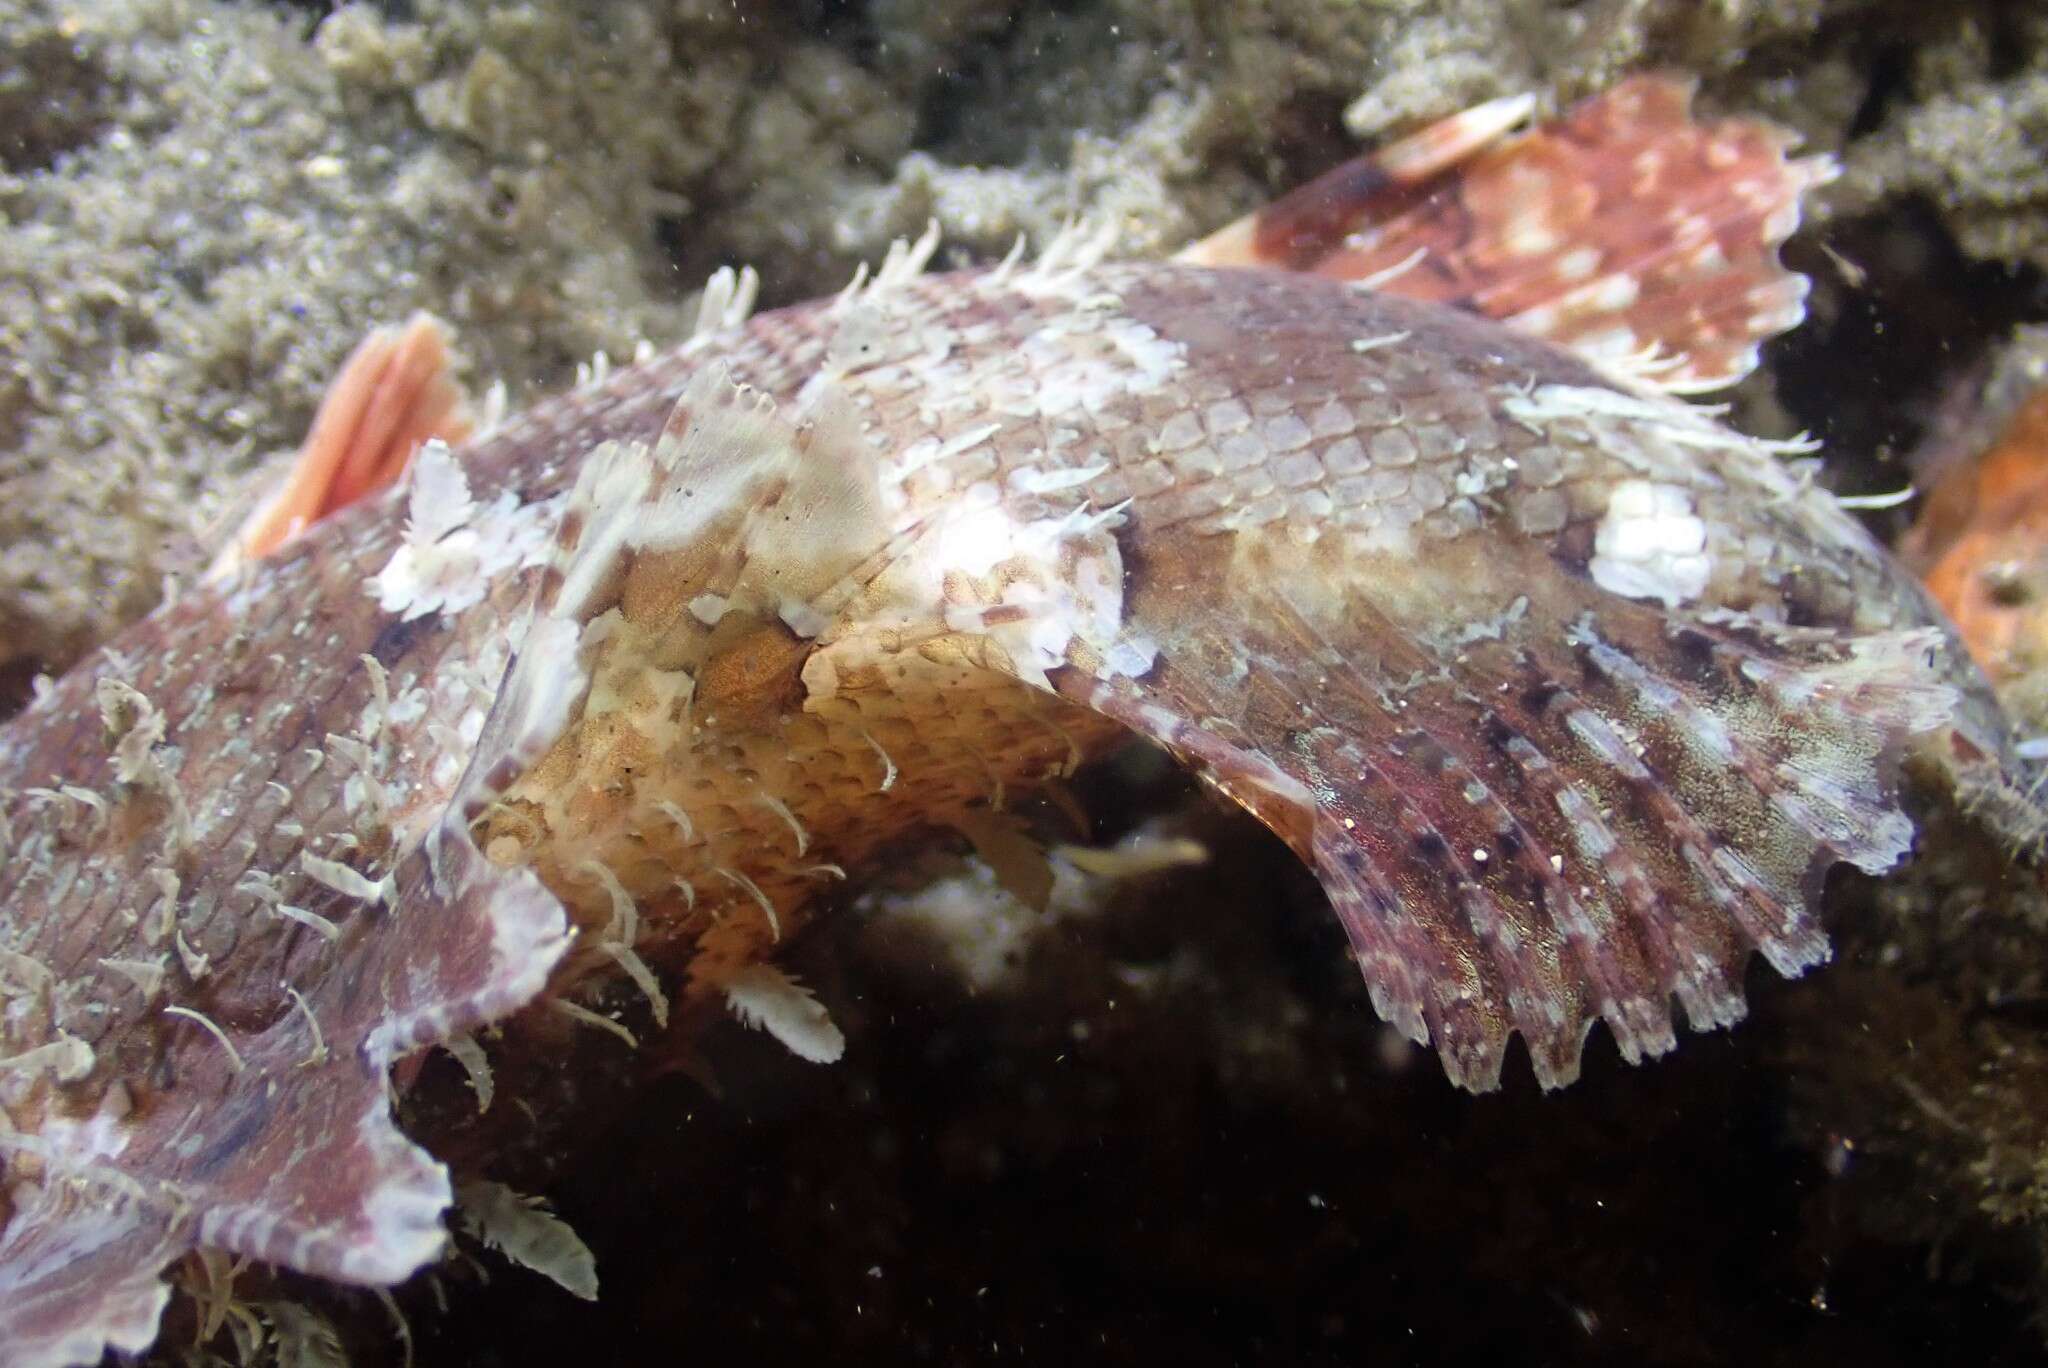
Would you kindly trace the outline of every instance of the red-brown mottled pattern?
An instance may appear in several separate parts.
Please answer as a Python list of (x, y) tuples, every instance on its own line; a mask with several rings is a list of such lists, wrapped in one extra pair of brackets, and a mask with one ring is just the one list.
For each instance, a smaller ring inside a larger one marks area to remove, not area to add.
[[(870, 301), (886, 345), (843, 379), (882, 458), (995, 425), (987, 437), (901, 481), (910, 521), (985, 483), (1015, 524), (1133, 500), (1121, 528), (1123, 634), (1157, 648), (1150, 669), (1061, 664), (1049, 676), (1093, 749), (1110, 734), (1083, 711), (1102, 712), (1187, 756), (1313, 860), (1346, 924), (1381, 1010), (1411, 1035), (1434, 1038), (1459, 1082), (1492, 1086), (1511, 1030), (1523, 1033), (1545, 1082), (1568, 1080), (1591, 1022), (1604, 1016), (1631, 1057), (1669, 1047), (1671, 993), (1704, 1025), (1740, 1015), (1738, 964), (1757, 945), (1790, 973), (1825, 953), (1809, 898), (1819, 871), (1840, 857), (1882, 869), (1903, 847), (1889, 780), (1900, 746), (1956, 716), (1990, 750), (2000, 727), (1917, 591), (1825, 496), (1803, 487), (1770, 456), (1659, 400), (1608, 413), (1591, 401), (1618, 393), (1582, 361), (1483, 321), (1310, 279), (1124, 264), (1046, 278), (938, 277), (901, 284)], [(60, 1330), (137, 1323), (161, 1260), (198, 1241), (349, 1280), (389, 1280), (428, 1255), (446, 1178), (389, 1126), (382, 1089), (392, 1055), (508, 1011), (533, 990), (492, 938), (515, 922), (538, 963), (555, 904), (530, 878), (488, 867), (439, 818), (467, 754), (452, 752), (523, 629), (524, 574), (462, 615), (399, 622), (366, 589), (401, 534), (403, 492), (339, 516), (233, 586), (203, 589), (140, 625), (0, 733), (0, 795), (14, 835), (0, 881), (0, 942), (52, 971), (59, 1002), (16, 993), (4, 1024), (9, 1055), (67, 1031), (95, 1047), (93, 1072), (74, 1084), (17, 1078), (5, 1104), (31, 1137), (125, 1094), (118, 1154), (55, 1154), (95, 1200), (81, 1209), (58, 1183), (0, 1235), (1, 1336), (49, 1355)], [(845, 319), (806, 305), (533, 409), (462, 456), (480, 497), (510, 488), (546, 517), (599, 441), (653, 438), (691, 374), (712, 359), (786, 403), (823, 362)], [(1714, 571), (1696, 598), (1671, 608), (1603, 590), (1587, 569), (1613, 490), (1646, 479), (1682, 492), (1703, 525)], [(175, 851), (157, 798), (115, 784), (93, 688), (102, 675), (132, 683), (168, 717), (166, 760), (192, 809), (195, 843)], [(929, 818), (908, 783), (820, 824), (863, 833), (850, 859)], [(381, 747), (388, 813), (352, 812), (332, 733)], [(158, 866), (179, 875), (177, 927), (209, 967), (199, 979), (146, 934)], [(396, 882), (395, 907), (357, 901), (301, 873), (305, 850)], [(728, 848), (783, 862), (786, 830), (774, 812), (728, 808)], [(332, 946), (237, 885), (275, 876), (280, 899), (337, 923)], [(165, 992), (149, 1004), (99, 960), (162, 957)], [(980, 758), (997, 783), (1044, 772), (1043, 739)], [(376, 729), (367, 653), (419, 710)], [(1016, 472), (1106, 465), (1084, 488), (1036, 493)], [(246, 1067), (233, 1071), (220, 1044), (165, 1003), (201, 1010), (235, 1041)], [(24, 791), (70, 784), (102, 794), (110, 815)], [(670, 925), (668, 972), (684, 972), (701, 919)], [(303, 992), (328, 1048), (313, 1064), (311, 1029), (280, 983)], [(965, 710), (945, 728), (968, 735), (983, 712)]]

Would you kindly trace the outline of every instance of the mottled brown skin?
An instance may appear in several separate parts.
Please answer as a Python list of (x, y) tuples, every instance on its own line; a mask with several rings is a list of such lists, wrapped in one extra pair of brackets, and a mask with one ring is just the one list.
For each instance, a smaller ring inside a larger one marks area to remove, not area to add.
[[(1457, 1080), (1491, 1086), (1511, 1031), (1522, 1032), (1545, 1082), (1568, 1080), (1589, 1026), (1604, 1015), (1632, 1057), (1668, 1048), (1673, 990), (1699, 1025), (1738, 1017), (1740, 964), (1757, 945), (1793, 972), (1826, 953), (1810, 905), (1819, 874), (1840, 857), (1880, 868), (1897, 856), (1892, 764), (1909, 738), (1957, 722), (1989, 753), (2003, 741), (1976, 674), (1937, 627), (1923, 596), (1834, 505), (1741, 443), (1665, 443), (1666, 417), (1515, 416), (1518, 394), (1615, 391), (1585, 362), (1476, 318), (1302, 278), (1130, 264), (1095, 267), (1033, 292), (983, 276), (902, 282), (874, 301), (882, 347), (843, 377), (885, 454), (997, 424), (991, 436), (900, 481), (913, 517), (988, 479), (1012, 524), (1126, 501), (1119, 635), (1156, 646), (1156, 662), (1122, 674), (1081, 642), (1047, 672), (1058, 699), (1019, 681), (982, 630), (868, 633), (854, 613), (814, 641), (757, 620), (704, 647), (695, 688), (724, 715), (668, 750), (614, 717), (583, 716), (480, 829), (486, 847), (550, 792), (574, 800), (576, 839), (551, 831), (520, 853), (586, 930), (605, 923), (610, 899), (576, 865), (599, 856), (640, 900), (648, 961), (701, 993), (797, 931), (827, 860), (855, 876), (878, 851), (1112, 746), (1128, 726), (1166, 744), (1282, 833), (1319, 869), (1388, 1019), (1438, 1041)], [(5, 1100), (20, 1132), (91, 1113), (121, 1084), (127, 1149), (90, 1162), (119, 1239), (53, 1273), (21, 1274), (34, 1250), (82, 1241), (75, 1211), (18, 1212), (0, 1243), (0, 1279), (47, 1297), (50, 1320), (94, 1302), (142, 1304), (165, 1257), (201, 1242), (346, 1280), (391, 1280), (430, 1245), (434, 1188), (422, 1155), (378, 1130), (390, 1057), (504, 1015), (527, 997), (491, 940), (510, 907), (538, 926), (553, 902), (516, 872), (490, 869), (453, 833), (438, 882), (424, 851), (461, 776), (460, 724), (489, 703), (541, 569), (506, 575), (469, 610), (399, 621), (366, 590), (402, 535), (402, 492), (344, 512), (230, 585), (192, 590), (75, 672), (0, 733), (0, 796), (14, 839), (0, 878), (0, 941), (53, 973), (59, 1002), (5, 1019), (8, 1056), (67, 1031), (94, 1048), (92, 1073), (63, 1085), (32, 1079)], [(605, 440), (653, 442), (691, 374), (713, 358), (790, 409), (846, 325), (822, 306), (801, 306), (537, 407), (462, 453), (473, 490), (537, 503), (570, 488), (582, 455)], [(1676, 608), (1608, 592), (1588, 569), (1614, 488), (1645, 477), (1683, 490), (1707, 529), (1712, 581)], [(158, 792), (116, 783), (94, 687), (104, 677), (132, 684), (169, 722), (164, 759), (193, 815), (194, 841), (176, 849)], [(807, 659), (857, 637), (879, 673), (846, 675), (836, 702), (806, 697)], [(653, 563), (626, 589), (631, 618), (672, 620), (693, 579)], [(393, 794), (352, 811), (332, 735), (363, 737)], [(395, 882), (394, 908), (364, 902), (300, 872), (306, 850)], [(1794, 821), (1780, 764), (1799, 765), (1842, 787), (1841, 813)], [(177, 926), (205, 975), (147, 936), (160, 867), (178, 875)], [(634, 824), (657, 793), (683, 796), (700, 838), (650, 837)], [(279, 878), (281, 899), (337, 925), (334, 944), (237, 888), (253, 872)], [(1106, 461), (1084, 491), (1026, 492), (1016, 471)], [(418, 1203), (401, 1256), (369, 1204), (395, 1185)], [(380, 661), (395, 700), (426, 690), (423, 708), (365, 726), (377, 690), (362, 655)], [(96, 962), (162, 956), (165, 986), (152, 1001)], [(23, 791), (70, 784), (104, 796), (109, 816)], [(798, 858), (784, 817), (747, 797), (760, 784), (778, 796), (810, 837)], [(239, 1072), (219, 1043), (164, 1003), (201, 1010), (237, 1044)], [(747, 875), (781, 913), (775, 931), (720, 868)], [(900, 772), (882, 792), (864, 719)], [(1725, 764), (1700, 749), (1709, 724), (1733, 739)], [(1090, 346), (1097, 371), (1059, 371)], [(697, 906), (661, 888), (690, 877)], [(1092, 398), (1054, 409), (1062, 385)], [(1151, 350), (1173, 363), (1140, 377)]]
[[(265, 958), (237, 954), (247, 918), (209, 915), (247, 869), (285, 869), (303, 843), (262, 829), (285, 805), (262, 801), (265, 780), (284, 781), (296, 794), (291, 810), (313, 833), (342, 830), (336, 774), (307, 776), (299, 755), (329, 732), (347, 732), (371, 696), (358, 656), (374, 655), (395, 679), (432, 676), (446, 653), (517, 620), (522, 585), (511, 584), (462, 621), (391, 622), (361, 588), (390, 552), (394, 499), (345, 512), (324, 534), (251, 571), (252, 586), (226, 595), (200, 590), (122, 639), (110, 653), (134, 664), (126, 679), (169, 711), (207, 686), (217, 695), (209, 730), (173, 715), (172, 741), (187, 750), (181, 783), (237, 815), (187, 858), (186, 904), (210, 910), (184, 919), (191, 945), (228, 967), (213, 974), (210, 998), (228, 1018), (257, 1025), (286, 1014), (270, 985), (313, 948), (292, 928), (267, 928)], [(1141, 267), (1138, 288), (1123, 293), (1130, 314), (1189, 346), (1190, 388), (1237, 396), (1298, 389), (1295, 412), (1308, 412), (1362, 374), (1413, 376), (1425, 383), (1411, 394), (1460, 396), (1488, 385), (1526, 382), (1605, 385), (1572, 357), (1479, 321), (1282, 277), (1207, 275)], [(574, 472), (561, 456), (616, 437), (650, 439), (673, 404), (683, 371), (660, 363), (618, 378), (604, 391), (546, 403), (465, 455), (478, 485), (516, 489), (528, 503), (560, 492)], [(1109, 440), (1127, 464), (1091, 492), (1105, 505), (1136, 492), (1131, 582), (1138, 618), (1168, 633), (1184, 629), (1193, 588), (1216, 568), (1212, 538), (1188, 534), (1185, 514), (1212, 486), (1181, 481), (1158, 491), (1142, 446), (1165, 408), (1157, 402), (1127, 405), (1143, 425)], [(1848, 622), (1865, 631), (1929, 618), (1919, 593), (1862, 537), (1801, 546), (1797, 571), (1777, 584), (1748, 579), (1722, 600), (1738, 607), (1775, 598), (1795, 622)], [(9, 730), (7, 788), (68, 783), (110, 788), (92, 680), (112, 671), (104, 659), (67, 679)], [(105, 955), (120, 943), (114, 927), (149, 863), (149, 843), (125, 837), (149, 822), (146, 801), (121, 807), (103, 842), (87, 844), (100, 868), (125, 857), (124, 877), (83, 903), (68, 889), (66, 919), (27, 918), (55, 968), (77, 971), (91, 947)], [(1478, 618), (1542, 579), (1503, 563), (1499, 538), (1454, 543), (1429, 564), (1403, 563), (1388, 590), (1456, 618)], [(720, 356), (740, 379), (787, 399), (822, 359), (824, 337), (801, 310), (762, 318)], [(791, 673), (785, 643), (751, 643), (726, 655), (705, 687), (742, 696)], [(1578, 522), (1542, 554), (1567, 567), (1589, 554), (1590, 526)], [(1355, 357), (1330, 340), (1410, 331), (1403, 348)], [(1803, 529), (1767, 508), (1743, 511), (1790, 547), (1809, 540)], [(13, 861), (0, 888), (15, 907), (36, 894), (28, 862)], [(89, 1042), (115, 1037), (140, 1013), (118, 1006)], [(944, 276), (915, 287), (937, 301), (956, 291)], [(1505, 426), (1510, 451), (1542, 445), (1535, 436)], [(1023, 430), (1003, 440), (1017, 453), (1043, 435)], [(1199, 566), (1199, 574), (1159, 573), (1177, 560)], [(1270, 573), (1255, 567), (1256, 583), (1232, 587), (1258, 594)], [(65, 845), (82, 834), (47, 823)], [(1450, 602), (1423, 603), (1451, 587)]]

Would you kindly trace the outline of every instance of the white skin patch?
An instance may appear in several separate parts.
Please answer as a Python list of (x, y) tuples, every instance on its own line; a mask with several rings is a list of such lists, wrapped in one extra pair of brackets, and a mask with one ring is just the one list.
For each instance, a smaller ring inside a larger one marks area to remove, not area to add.
[(550, 541), (555, 519), (552, 502), (521, 506), (515, 494), (506, 491), (486, 506), (473, 500), (466, 476), (445, 441), (425, 442), (413, 460), (408, 523), (404, 541), (369, 586), (384, 610), (409, 621), (435, 612), (460, 613), (481, 601), (496, 581), (525, 565), (536, 563)]
[(1691, 495), (1680, 487), (1641, 480), (1627, 480), (1616, 485), (1610, 495), (1606, 513), (1596, 531), (1595, 553), (1588, 567), (1596, 583), (1611, 592), (1631, 598), (1656, 600), (1672, 608), (1700, 596), (1711, 577), (1712, 561), (1706, 550), (1706, 526), (1695, 514)]
[[(1184, 364), (1185, 345), (1161, 339), (1153, 329), (1123, 316), (1079, 313), (1055, 318), (1024, 342), (1021, 353), (1032, 363), (1037, 411), (1047, 419), (1079, 410), (1096, 411), (1116, 396), (1154, 392), (1171, 380)], [(1085, 348), (1080, 342), (1091, 337), (1109, 345), (1102, 350)]]
[(1155, 651), (1145, 642), (1123, 639), (1123, 571), (1119, 547), (1111, 531), (1122, 519), (1115, 510), (1096, 514), (1084, 506), (1064, 516), (1019, 523), (996, 505), (965, 510), (942, 524), (920, 555), (899, 568), (898, 574), (923, 575), (922, 595), (938, 602), (947, 626), (958, 632), (986, 635), (1002, 646), (1020, 680), (1048, 690), (1047, 670), (1068, 662), (1070, 646), (1079, 643), (1095, 653), (1112, 673), (1138, 675), (1151, 667)]

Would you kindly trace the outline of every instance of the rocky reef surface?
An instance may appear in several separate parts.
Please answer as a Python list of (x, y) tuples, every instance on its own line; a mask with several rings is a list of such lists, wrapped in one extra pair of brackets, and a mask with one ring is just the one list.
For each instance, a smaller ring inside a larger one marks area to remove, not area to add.
[[(1356, 0), (798, 3), (243, 5), (200, 0), (0, 0), (0, 713), (195, 573), (289, 455), (339, 360), (370, 325), (425, 308), (452, 322), (474, 391), (502, 381), (512, 404), (573, 380), (577, 365), (686, 332), (697, 287), (718, 264), (754, 265), (769, 305), (830, 291), (892, 238), (938, 220), (953, 261), (983, 260), (1078, 215), (1116, 221), (1126, 253), (1162, 254), (1380, 138), (1493, 96), (1529, 91), (1552, 109), (1645, 66), (1694, 73), (1710, 110), (1767, 114), (1843, 164), (1787, 254), (1816, 279), (1810, 320), (1736, 397), (1745, 425), (1827, 438), (1829, 482), (1849, 492), (1897, 490), (2021, 324), (2048, 315), (2048, 14), (1991, 0), (1931, 7), (1890, 0)], [(887, 915), (880, 895), (803, 948), (799, 969), (830, 997), (856, 1048), (820, 1072), (735, 1029), (712, 1041), (709, 1077), (670, 1079), (548, 1175), (547, 1195), (596, 1252), (604, 1295), (589, 1307), (499, 1265), (400, 1293), (420, 1362), (528, 1362), (710, 1344), (772, 1363), (827, 1352), (851, 1361), (1528, 1361), (2040, 1361), (2048, 1275), (2048, 1002), (2037, 882), (1931, 798), (1921, 860), (1887, 881), (1842, 876), (1832, 898), (1838, 962), (1799, 984), (1751, 976), (1752, 1022), (1634, 1070), (1596, 1041), (1585, 1081), (1563, 1095), (1461, 1096), (1377, 1024), (1311, 881), (1283, 850), (1138, 754), (1076, 789), (1099, 840), (1163, 819), (1201, 838), (1215, 862), (1131, 882), (962, 966), (944, 917)], [(390, 1323), (373, 1301), (286, 1285), (328, 1307), (359, 1363), (395, 1359)], [(203, 1296), (185, 1305), (160, 1351), (173, 1359), (208, 1325)]]

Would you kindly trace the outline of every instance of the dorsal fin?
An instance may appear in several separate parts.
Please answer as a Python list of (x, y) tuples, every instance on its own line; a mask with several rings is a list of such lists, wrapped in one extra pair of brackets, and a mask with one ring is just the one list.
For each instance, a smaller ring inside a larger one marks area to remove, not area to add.
[(350, 354), (324, 396), (294, 466), (284, 483), (244, 523), (212, 567), (215, 576), (271, 553), (323, 517), (396, 482), (416, 449), (434, 437), (459, 445), (474, 429), (466, 395), (453, 378), (447, 325), (419, 311), (402, 326), (374, 328)]
[(1573, 348), (1608, 369), (1678, 393), (1732, 385), (1756, 365), (1758, 345), (1802, 319), (1808, 282), (1779, 265), (1776, 249), (1798, 225), (1800, 195), (1835, 174), (1827, 158), (1787, 159), (1788, 134), (1751, 119), (1699, 124), (1690, 117), (1691, 83), (1657, 75), (1634, 77), (1527, 134), (1508, 134), (1526, 102), (1497, 101), (1466, 111), (1381, 150), (1347, 163), (1182, 252), (1180, 259), (1194, 264), (1279, 268), (1362, 282), (1389, 293), (1465, 308)]

